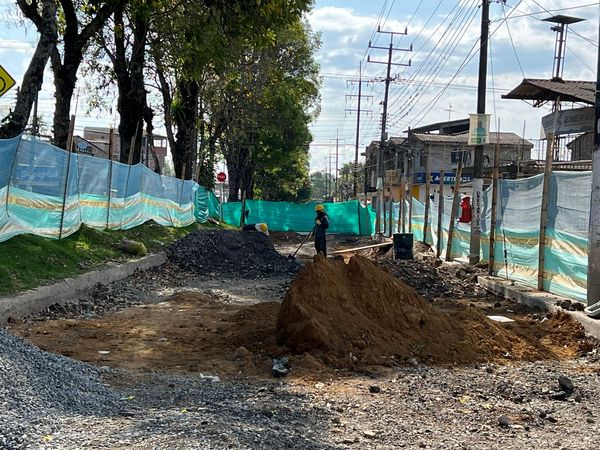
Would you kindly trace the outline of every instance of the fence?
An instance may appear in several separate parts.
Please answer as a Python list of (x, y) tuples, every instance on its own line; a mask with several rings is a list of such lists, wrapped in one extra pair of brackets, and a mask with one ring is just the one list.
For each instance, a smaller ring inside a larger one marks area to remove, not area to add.
[[(544, 290), (550, 292), (585, 301), (587, 286), (587, 261), (588, 229), (591, 183), (591, 172), (553, 172), (550, 177), (544, 258)], [(500, 180), (498, 194), (493, 274), (537, 287), (540, 225), (543, 173), (534, 177), (518, 180)], [(245, 205), (249, 213), (246, 223), (267, 222), (271, 230), (308, 232), (313, 226), (313, 205), (304, 205), (248, 200)], [(331, 225), (331, 232), (370, 235), (375, 231), (375, 212), (354, 202), (325, 204)], [(447, 195), (442, 202), (441, 226), (438, 234), (438, 212), (440, 203), (438, 198), (431, 201), (425, 241), (439, 248), (442, 256), (446, 255), (453, 197)], [(470, 224), (455, 223), (452, 238), (452, 259), (468, 261), (470, 249)], [(480, 254), (482, 262), (489, 262), (489, 246), (492, 188), (484, 191), (481, 227), (481, 243)], [(425, 205), (412, 198), (412, 214), (410, 227), (415, 236), (415, 240), (422, 240), (425, 227)], [(400, 231), (400, 203), (391, 204), (392, 216), (390, 221), (388, 202), (385, 212), (381, 211), (381, 230), (387, 234)], [(224, 222), (238, 226), (241, 218), (241, 203), (223, 203)], [(405, 211), (410, 210), (407, 202)]]
[(131, 166), (101, 158), (67, 152), (47, 143), (20, 136), (16, 138), (0, 141), (0, 242), (20, 234), (29, 233), (51, 238), (65, 237), (77, 231), (81, 224), (100, 229), (130, 229), (152, 219), (160, 225), (179, 227), (194, 223), (196, 191), (200, 189), (207, 195), (205, 189), (198, 186), (195, 182), (160, 176), (141, 164)]
[[(276, 202), (260, 200), (245, 200), (245, 209), (248, 215), (245, 219), (245, 223), (253, 223), (266, 222), (272, 231), (282, 231), (309, 232), (314, 228), (314, 207), (316, 203), (299, 204), (284, 202)], [(329, 231), (333, 233), (363, 235), (367, 236), (372, 234), (375, 215), (370, 208), (366, 208), (357, 201), (350, 201), (338, 203), (324, 203), (327, 214), (336, 220), (331, 220)], [(224, 222), (238, 227), (242, 217), (242, 206), (240, 202), (229, 202), (222, 205)]]

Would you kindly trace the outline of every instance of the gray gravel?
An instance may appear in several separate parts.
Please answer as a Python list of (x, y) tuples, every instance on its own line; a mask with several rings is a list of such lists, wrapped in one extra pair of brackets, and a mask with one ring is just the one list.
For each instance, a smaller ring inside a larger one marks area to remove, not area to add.
[[(420, 366), (392, 370), (368, 376), (346, 374), (331, 380), (298, 383), (291, 378), (280, 380), (234, 380), (212, 381), (199, 375), (137, 374), (99, 369), (42, 352), (2, 332), (0, 338), (2, 361), (0, 397), (2, 401), (0, 441), (3, 449), (236, 449), (428, 448), (433, 449), (597, 449), (597, 429), (600, 411), (599, 378), (600, 365), (591, 358), (564, 363), (542, 362), (509, 366), (479, 366), (464, 368), (435, 368)], [(575, 388), (566, 400), (554, 400), (552, 395), (560, 389), (558, 378), (567, 375)], [(117, 387), (109, 388), (102, 384), (101, 372)]]
[[(415, 366), (366, 374), (339, 373), (336, 377), (300, 382), (291, 377), (280, 379), (224, 379), (218, 382), (197, 374), (132, 373), (93, 366), (42, 351), (0, 329), (0, 450), (41, 449), (48, 450), (95, 449), (278, 449), (289, 448), (315, 449), (423, 449), (599, 449), (600, 393), (600, 364), (596, 352), (573, 361), (525, 363), (506, 366), (487, 365), (447, 368)], [(205, 290), (224, 302), (256, 297), (277, 298), (285, 290), (289, 277), (272, 280), (221, 280), (218, 272), (192, 276), (167, 264), (108, 286), (100, 285), (77, 305), (61, 310), (57, 307), (34, 319), (93, 316), (162, 298), (180, 289)], [(461, 282), (467, 283), (474, 273), (466, 273)], [(411, 265), (406, 270), (418, 272)], [(457, 287), (445, 285), (446, 291)]]

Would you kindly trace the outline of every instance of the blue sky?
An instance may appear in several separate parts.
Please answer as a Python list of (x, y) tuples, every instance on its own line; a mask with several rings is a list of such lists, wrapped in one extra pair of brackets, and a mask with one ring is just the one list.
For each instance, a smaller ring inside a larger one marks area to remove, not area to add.
[[(413, 52), (396, 52), (395, 62), (406, 63), (411, 59), (411, 67), (396, 66), (391, 73), (399, 79), (391, 86), (388, 128), (391, 135), (399, 135), (408, 128), (448, 119), (450, 113), (452, 119), (463, 118), (476, 110), (476, 96), (478, 53), (472, 50), (477, 43), (480, 26), (480, 0), (344, 0), (316, 0), (315, 9), (306, 17), (314, 31), (321, 33), (322, 47), (318, 55), (323, 78), (321, 114), (311, 127), (314, 137), (311, 153), (311, 171), (327, 168), (328, 156), (333, 153), (336, 136), (340, 139), (340, 163), (353, 159), (356, 115), (344, 111), (356, 107), (355, 99), (345, 97), (349, 94), (356, 94), (356, 86), (345, 82), (357, 75), (359, 61), (363, 62), (365, 78), (377, 80), (384, 74), (385, 66), (366, 62), (369, 52), (372, 59), (385, 60), (386, 52), (382, 50), (368, 50), (369, 39), (374, 45), (387, 46), (389, 37), (374, 32), (379, 24), (383, 30), (401, 31), (408, 28), (408, 35), (395, 39), (396, 47), (413, 47)], [(524, 102), (500, 99), (501, 94), (517, 85), (524, 78), (547, 78), (551, 77), (555, 34), (542, 19), (552, 14), (563, 14), (586, 18), (585, 22), (574, 24), (568, 37), (564, 79), (595, 80), (598, 34), (598, 3), (587, 0), (507, 0), (506, 4), (491, 2), (491, 47), (488, 70), (487, 112), (492, 114), (492, 124), (500, 120), (502, 131), (512, 131), (522, 134), (525, 120), (527, 138), (540, 138), (540, 117), (548, 113), (546, 109), (535, 109)], [(0, 64), (20, 82), (37, 39), (37, 34), (33, 28), (23, 26), (18, 17), (16, 6), (9, 0), (0, 0)], [(363, 114), (360, 138), (360, 151), (379, 135), (383, 82), (376, 81), (366, 86), (363, 93), (372, 97), (363, 101), (362, 108), (372, 110), (372, 114)], [(76, 131), (87, 125), (108, 124), (117, 119), (105, 113), (85, 116), (86, 91), (81, 87)], [(53, 104), (52, 78), (49, 72), (41, 95), (40, 108), (49, 122)], [(0, 111), (8, 108), (14, 100), (14, 91), (0, 98)]]

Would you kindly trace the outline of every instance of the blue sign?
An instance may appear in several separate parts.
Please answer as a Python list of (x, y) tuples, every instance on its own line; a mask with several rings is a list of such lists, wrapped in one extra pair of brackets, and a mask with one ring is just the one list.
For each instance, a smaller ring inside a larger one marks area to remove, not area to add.
[[(426, 184), (426, 172), (418, 172), (415, 176), (414, 182), (417, 184)], [(455, 173), (450, 172), (448, 173), (444, 173), (444, 184), (455, 184)], [(440, 172), (430, 172), (430, 184), (440, 184)], [(461, 178), (461, 183), (469, 183), (473, 181), (473, 177), (469, 175), (462, 175)]]
[(57, 182), (61, 179), (61, 175), (63, 172), (62, 168), (45, 166), (18, 166), (15, 171), (15, 176), (16, 180), (24, 182), (26, 181), (35, 183), (52, 182)]

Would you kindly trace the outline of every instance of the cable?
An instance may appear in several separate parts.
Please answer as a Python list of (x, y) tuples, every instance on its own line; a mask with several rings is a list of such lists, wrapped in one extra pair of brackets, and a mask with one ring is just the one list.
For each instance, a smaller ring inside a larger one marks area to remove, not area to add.
[(502, 3), (501, 4), (504, 20), (510, 40), (512, 48), (523, 77), (525, 78), (525, 74), (516, 50), (510, 29), (508, 21), (506, 17), (505, 5), (506, 4)]
[[(433, 101), (419, 112), (415, 117), (416, 117), (412, 123), (419, 124), (422, 119), (426, 116), (437, 103), (441, 97), (445, 92), (447, 88), (477, 53), (473, 51), (477, 46), (480, 42), (479, 49), (481, 48), (480, 38), (478, 38), (471, 48), (465, 59), (451, 79), (443, 89), (434, 97)], [(497, 32), (502, 25), (502, 22), (488, 35), (488, 40)], [(504, 21), (508, 20), (514, 11), (516, 11), (516, 7), (512, 9), (512, 10), (504, 20)], [(522, 2), (524, 0), (519, 0), (518, 7)]]

